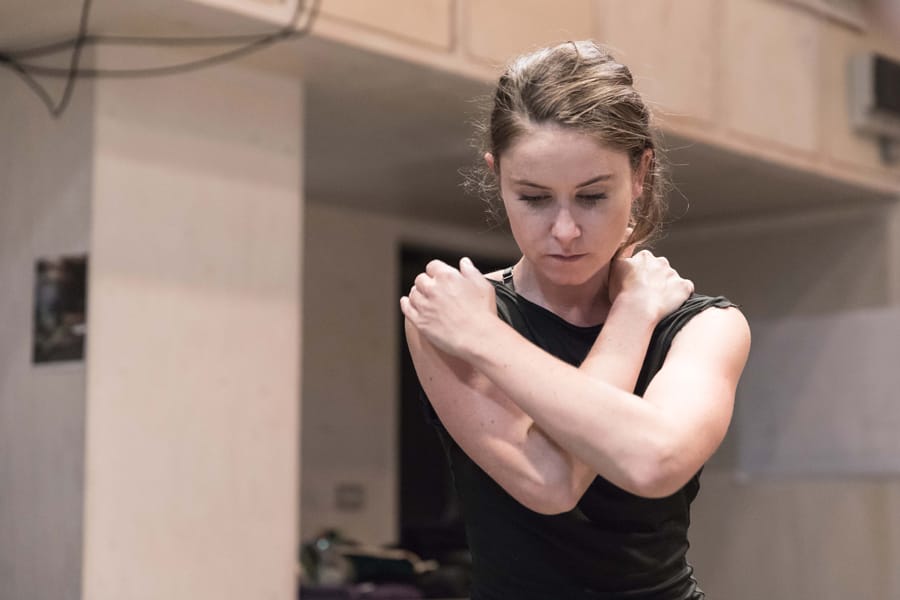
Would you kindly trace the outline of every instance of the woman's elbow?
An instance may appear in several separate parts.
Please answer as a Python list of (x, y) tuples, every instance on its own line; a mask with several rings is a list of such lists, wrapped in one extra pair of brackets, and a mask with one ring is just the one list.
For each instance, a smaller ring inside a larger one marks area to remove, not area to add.
[(507, 490), (518, 502), (533, 512), (545, 515), (555, 515), (565, 513), (574, 509), (579, 499), (570, 487), (564, 481), (547, 481), (532, 481), (520, 486), (515, 491)]
[(520, 503), (532, 511), (540, 514), (549, 516), (561, 514), (568, 512), (574, 509), (579, 500), (565, 490), (558, 487), (546, 487), (539, 492), (534, 492), (527, 497), (519, 499)]
[(688, 481), (683, 482), (670, 478), (659, 478), (636, 484), (630, 491), (635, 495), (643, 498), (652, 499), (659, 499), (668, 497), (680, 490)]
[(687, 475), (685, 466), (674, 454), (661, 451), (638, 466), (629, 474), (628, 491), (640, 497), (651, 499), (658, 499), (667, 497), (679, 491), (692, 478), (693, 472)]

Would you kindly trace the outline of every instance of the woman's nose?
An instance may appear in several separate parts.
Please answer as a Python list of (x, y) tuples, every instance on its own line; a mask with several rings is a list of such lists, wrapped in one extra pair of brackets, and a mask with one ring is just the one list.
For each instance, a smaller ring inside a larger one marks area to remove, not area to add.
[(553, 237), (564, 243), (572, 240), (576, 238), (580, 235), (580, 228), (570, 212), (567, 208), (561, 208), (557, 213), (552, 226), (551, 233)]

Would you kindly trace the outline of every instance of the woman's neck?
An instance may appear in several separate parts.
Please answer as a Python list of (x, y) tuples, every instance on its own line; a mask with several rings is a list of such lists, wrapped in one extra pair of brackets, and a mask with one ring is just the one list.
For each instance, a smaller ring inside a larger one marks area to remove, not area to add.
[(516, 291), (526, 299), (551, 311), (570, 323), (581, 326), (597, 325), (605, 321), (611, 305), (608, 295), (608, 278), (609, 268), (608, 264), (592, 277), (583, 283), (575, 285), (562, 285), (555, 283), (540, 275), (524, 257), (513, 267), (513, 272)]

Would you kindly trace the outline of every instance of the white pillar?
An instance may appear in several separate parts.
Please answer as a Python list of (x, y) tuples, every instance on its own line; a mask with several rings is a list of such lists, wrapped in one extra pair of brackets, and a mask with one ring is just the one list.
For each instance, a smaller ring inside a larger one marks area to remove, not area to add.
[[(78, 85), (63, 118), (54, 121), (38, 97), (12, 71), (0, 70), (0, 207), (0, 599), (9, 600), (56, 598), (66, 600), (78, 598), (81, 577), (85, 367), (83, 362), (31, 364), (35, 263), (38, 259), (86, 253), (89, 243), (89, 211), (91, 194), (93, 103), (91, 85)], [(62, 86), (49, 85), (51, 95), (57, 100)]]
[[(296, 78), (261, 73), (231, 64), (177, 76), (143, 80), (101, 80), (96, 87), (94, 186), (92, 213), (86, 427), (83, 598), (90, 600), (293, 599), (298, 538), (302, 191), (302, 85)], [(120, 59), (121, 48), (98, 54), (98, 63), (108, 65)], [(161, 63), (185, 58), (160, 54)]]

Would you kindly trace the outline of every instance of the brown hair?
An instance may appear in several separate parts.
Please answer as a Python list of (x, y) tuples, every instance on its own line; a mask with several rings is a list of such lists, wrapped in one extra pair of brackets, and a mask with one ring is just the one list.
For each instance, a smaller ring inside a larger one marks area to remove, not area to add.
[[(476, 124), (479, 159), (475, 167), (466, 173), (466, 188), (479, 193), (487, 203), (489, 213), (502, 221), (503, 215), (499, 192), (498, 174), (502, 154), (534, 124), (552, 124), (575, 129), (595, 137), (600, 143), (627, 153), (632, 169), (637, 169), (646, 150), (651, 150), (651, 159), (644, 182), (644, 192), (633, 204), (631, 225), (634, 229), (627, 243), (646, 243), (658, 235), (666, 209), (664, 197), (665, 178), (662, 170), (658, 132), (651, 122), (651, 113), (638, 92), (633, 89), (633, 79), (629, 69), (616, 61), (606, 49), (592, 41), (576, 41), (545, 48), (514, 58), (500, 78), (486, 119)], [(485, 151), (493, 154), (496, 172), (487, 168), (482, 158)]]

